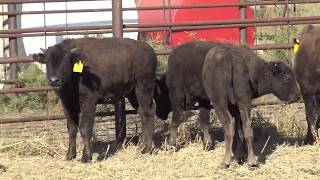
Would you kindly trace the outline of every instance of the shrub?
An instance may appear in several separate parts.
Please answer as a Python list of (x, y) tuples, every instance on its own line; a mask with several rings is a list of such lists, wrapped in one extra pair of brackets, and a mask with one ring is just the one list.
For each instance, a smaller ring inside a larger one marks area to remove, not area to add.
[[(31, 92), (33, 93), (28, 93), (8, 94), (2, 95), (0, 98), (0, 110), (5, 111), (9, 111), (16, 110), (20, 112), (21, 111), (25, 108), (33, 110), (38, 110), (45, 109), (46, 107), (47, 102), (48, 98), (47, 96), (47, 92)], [(38, 66), (33, 63), (21, 68), (21, 70), (18, 75), (19, 87), (34, 87), (45, 86), (47, 83), (46, 77), (44, 72), (42, 72)], [(50, 98), (51, 104), (56, 105), (57, 105), (59, 99), (55, 96), (56, 97)]]

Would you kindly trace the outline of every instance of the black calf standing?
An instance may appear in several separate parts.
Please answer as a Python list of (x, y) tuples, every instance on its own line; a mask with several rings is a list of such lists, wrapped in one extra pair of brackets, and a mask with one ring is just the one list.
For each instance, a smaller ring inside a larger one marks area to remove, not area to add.
[(251, 99), (270, 93), (275, 94), (280, 100), (292, 102), (297, 100), (299, 96), (298, 88), (292, 71), (290, 67), (282, 62), (266, 62), (258, 57), (249, 47), (243, 46), (238, 47), (230, 45), (220, 45), (214, 47), (208, 51), (205, 58), (202, 71), (203, 85), (206, 93), (212, 102), (218, 118), (222, 123), (225, 131), (225, 152), (224, 159), (222, 163), (223, 167), (228, 167), (234, 155), (237, 146), (236, 129), (236, 123), (239, 123), (239, 127), (242, 127), (242, 131), (248, 152), (248, 164), (251, 166), (256, 166), (258, 162), (253, 150), (253, 131), (251, 127), (250, 113), (251, 109)]
[(310, 144), (313, 144), (320, 135), (320, 72), (320, 28), (312, 25), (308, 25), (303, 29), (300, 40), (300, 46), (295, 58), (294, 66), (294, 70), (297, 80), (299, 84), (302, 97), (304, 101), (306, 113), (306, 118), (308, 126), (308, 129), (305, 141)]
[[(76, 136), (79, 128), (83, 140), (84, 146), (82, 158), (82, 162), (89, 162), (92, 158), (91, 141), (96, 105), (98, 101), (105, 98), (111, 98), (116, 102), (134, 90), (138, 103), (139, 107), (138, 111), (140, 115), (142, 123), (142, 145), (141, 150), (143, 154), (151, 151), (154, 128), (155, 105), (153, 101), (155, 76), (157, 60), (154, 50), (145, 42), (128, 39), (109, 38), (103, 39), (84, 38), (78, 39), (66, 40), (61, 43), (54, 46), (50, 47), (42, 53), (33, 55), (34, 60), (46, 64), (47, 71), (47, 75), (50, 85), (56, 87), (56, 92), (61, 100), (67, 120), (67, 124), (69, 136), (69, 146), (67, 156), (67, 161), (76, 158)], [(78, 72), (72, 72), (75, 64), (79, 65)], [(83, 68), (81, 71), (81, 64), (83, 64)]]

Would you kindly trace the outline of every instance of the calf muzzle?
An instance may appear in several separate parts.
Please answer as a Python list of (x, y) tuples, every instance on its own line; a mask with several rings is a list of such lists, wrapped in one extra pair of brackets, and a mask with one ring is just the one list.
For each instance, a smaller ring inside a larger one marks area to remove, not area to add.
[(49, 80), (49, 85), (53, 86), (54, 87), (58, 87), (62, 85), (62, 80), (60, 78), (54, 77), (50, 77)]

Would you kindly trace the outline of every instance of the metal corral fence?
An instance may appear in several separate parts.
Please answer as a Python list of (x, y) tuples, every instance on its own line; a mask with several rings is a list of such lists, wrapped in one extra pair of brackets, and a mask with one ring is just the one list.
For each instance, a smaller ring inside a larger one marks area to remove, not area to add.
[[(145, 32), (168, 31), (170, 34), (174, 32), (194, 30), (224, 28), (239, 28), (240, 34), (239, 43), (246, 43), (246, 29), (249, 27), (275, 26), (283, 26), (307, 24), (320, 24), (320, 16), (296, 17), (290, 17), (288, 12), (288, 6), (291, 5), (309, 3), (320, 3), (320, 0), (284, 0), (280, 1), (266, 0), (255, 0), (249, 1), (241, 0), (236, 3), (210, 4), (200, 4), (177, 6), (170, 5), (170, 0), (163, 0), (163, 6), (143, 7), (122, 7), (122, 0), (112, 0), (112, 8), (82, 9), (49, 10), (33, 11), (24, 11), (16, 9), (22, 4), (27, 3), (43, 3), (44, 7), (46, 3), (58, 2), (91, 1), (93, 4), (95, 0), (1, 0), (0, 4), (3, 7), (0, 16), (4, 19), (3, 23), (8, 29), (0, 29), (0, 38), (9, 43), (4, 49), (10, 52), (0, 59), (0, 64), (10, 64), (10, 73), (7, 79), (2, 79), (0, 83), (15, 84), (17, 79), (17, 63), (29, 63), (34, 62), (30, 56), (18, 56), (18, 52), (17, 41), (23, 37), (37, 37), (46, 36), (44, 37), (63, 35), (83, 35), (112, 33), (117, 37), (122, 37), (123, 33), (130, 32)], [(164, 10), (171, 12), (171, 10), (176, 9), (209, 8), (220, 8), (223, 7), (239, 7), (240, 19), (236, 20), (215, 20), (192, 22), (167, 22), (159, 23), (155, 22), (150, 24), (128, 23), (123, 23), (122, 13), (128, 11), (137, 11)], [(67, 22), (65, 27), (54, 27), (28, 28), (21, 28), (17, 27), (17, 19), (22, 15), (26, 15), (37, 14), (46, 17), (46, 15), (64, 13), (68, 14), (77, 13), (83, 13), (86, 12), (112, 12), (112, 24), (100, 25), (68, 26)], [(283, 16), (275, 18), (257, 19), (246, 19), (246, 8), (250, 6), (259, 7), (258, 6), (266, 6), (271, 5), (283, 8)], [(64, 119), (64, 115), (57, 115), (53, 116), (33, 116), (21, 118), (4, 118), (0, 119), (0, 124), (37, 121), (56, 120)], [(51, 91), (54, 89), (48, 85), (44, 87), (8, 88), (0, 89), (0, 94), (37, 92), (42, 91)], [(250, 47), (255, 50), (282, 49), (291, 49), (294, 45), (290, 42), (285, 42), (281, 44), (256, 44)], [(157, 55), (167, 55), (172, 49), (167, 47), (164, 49), (156, 49)], [(278, 101), (267, 101), (269, 102), (256, 103), (255, 106), (273, 104)], [(99, 116), (105, 116), (114, 115), (114, 112), (108, 112), (104, 113), (98, 113)], [(136, 112), (132, 110), (125, 112), (128, 114)], [(172, 48), (172, 39), (169, 39), (171, 46)]]

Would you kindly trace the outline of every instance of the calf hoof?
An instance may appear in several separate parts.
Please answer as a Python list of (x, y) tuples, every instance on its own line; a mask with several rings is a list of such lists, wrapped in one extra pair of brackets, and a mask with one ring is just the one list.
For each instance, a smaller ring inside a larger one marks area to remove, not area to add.
[(254, 158), (250, 159), (248, 159), (248, 166), (253, 167), (258, 167), (259, 165), (256, 155)]
[(142, 154), (147, 154), (147, 153), (151, 154), (152, 150), (152, 147), (150, 146), (140, 145), (138, 149), (138, 153), (139, 152)]
[(222, 162), (220, 166), (222, 169), (226, 169), (230, 167), (230, 163)]
[(71, 150), (73, 148), (69, 148), (66, 156), (66, 160), (68, 161), (72, 160), (76, 158), (76, 150), (75, 149)]
[(222, 165), (220, 165), (222, 169), (224, 169), (229, 168), (231, 163), (231, 159), (233, 159), (231, 155), (231, 158), (230, 159), (228, 158), (224, 158), (224, 159), (221, 164)]
[(66, 160), (69, 161), (70, 161), (76, 158), (76, 154), (74, 154), (68, 153), (66, 156)]
[(176, 138), (175, 138), (171, 136), (170, 136), (168, 141), (168, 145), (171, 146), (176, 147)]
[(239, 165), (243, 165), (246, 161), (246, 157), (244, 156), (240, 156), (236, 158)]
[(165, 145), (164, 148), (164, 150), (173, 152), (177, 152), (178, 151), (178, 147), (176, 146), (169, 145)]
[(214, 149), (214, 146), (212, 142), (211, 143), (207, 143), (203, 145), (203, 150), (208, 151), (210, 151)]
[(82, 164), (83, 163), (87, 163), (91, 162), (92, 158), (92, 156), (84, 155), (84, 153), (81, 159)]
[(305, 143), (311, 145), (313, 145), (316, 141), (317, 137), (316, 139), (316, 136), (311, 135), (307, 135), (306, 140), (305, 138)]

